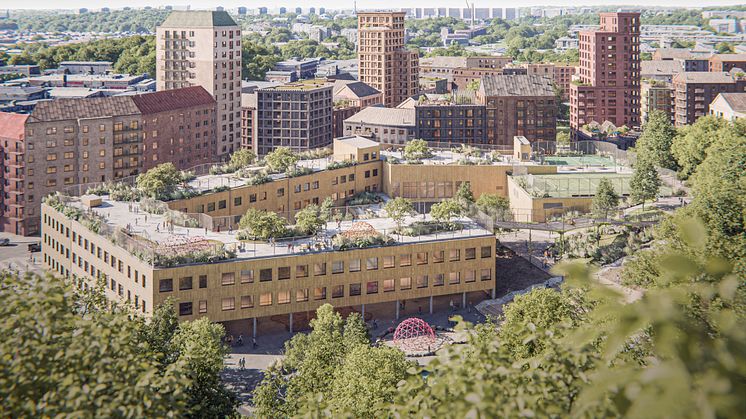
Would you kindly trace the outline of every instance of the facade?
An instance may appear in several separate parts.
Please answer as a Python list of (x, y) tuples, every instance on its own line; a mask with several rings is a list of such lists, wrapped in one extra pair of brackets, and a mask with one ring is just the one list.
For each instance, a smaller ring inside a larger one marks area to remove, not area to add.
[(535, 64), (526, 64), (527, 75), (533, 75), (547, 77), (551, 78), (553, 82), (562, 92), (562, 101), (569, 101), (570, 85), (572, 78), (576, 72), (576, 66), (547, 63), (537, 63)]
[(420, 71), (424, 74), (437, 74), (443, 76), (449, 77), (453, 74), (453, 70), (459, 68), (478, 68), (497, 69), (505, 67), (512, 62), (512, 58), (505, 56), (476, 56), (464, 57), (434, 56), (420, 59)]
[(156, 57), (158, 64), (156, 71), (157, 91), (192, 86), (202, 86), (217, 102), (217, 141), (214, 154), (225, 158), (240, 146), (241, 114), (241, 29), (226, 11), (173, 11), (156, 30)]
[(112, 68), (113, 63), (108, 61), (64, 61), (59, 63), (58, 69), (62, 72), (70, 74), (104, 74), (112, 71), (113, 67)]
[(722, 93), (746, 92), (746, 80), (724, 72), (681, 72), (673, 80), (673, 84), (675, 104), (675, 126), (682, 126), (692, 124), (700, 117), (708, 114), (710, 105), (717, 96)]
[(646, 79), (655, 80), (670, 83), (672, 82), (674, 76), (679, 73), (685, 71), (683, 64), (680, 60), (676, 59), (677, 60), (650, 60), (641, 62), (641, 76), (643, 80)]
[(333, 138), (338, 138), (344, 136), (344, 121), (349, 118), (356, 114), (360, 109), (359, 107), (350, 105), (344, 102), (339, 103), (334, 105), (333, 109), (332, 120), (332, 134)]
[(458, 144), (484, 144), (486, 140), (486, 110), (484, 106), (476, 103), (468, 104), (426, 102), (415, 106), (415, 118), (417, 130), (417, 138), (425, 139), (429, 141)]
[(512, 147), (514, 136), (523, 136), (532, 142), (537, 141), (556, 141), (556, 123), (558, 106), (550, 78), (526, 75), (497, 75), (483, 77), (476, 98), (486, 107), (487, 137), (486, 142), (492, 145), (504, 147)]
[(636, 127), (640, 125), (640, 13), (600, 13), (600, 26), (599, 30), (581, 31), (579, 35), (580, 63), (577, 77), (570, 90), (570, 127), (575, 131), (584, 125), (593, 122), (601, 123), (608, 121), (618, 126)]
[(686, 48), (659, 48), (653, 52), (652, 58), (654, 62), (660, 60), (669, 61), (675, 61), (679, 62), (683, 71), (709, 71), (709, 65), (710, 59), (714, 54), (707, 52), (692, 51)]
[(369, 107), (362, 110), (344, 121), (344, 135), (349, 136), (355, 135), (369, 138), (382, 144), (391, 145), (405, 145), (408, 141), (416, 138), (416, 134), (415, 113), (414, 109)]
[(714, 54), (709, 61), (709, 72), (730, 72), (732, 69), (737, 68), (746, 71), (746, 54)]
[(338, 79), (334, 80), (333, 95), (333, 99), (335, 103), (343, 102), (344, 104), (361, 109), (369, 106), (382, 105), (382, 93), (374, 88), (362, 82), (351, 80), (346, 80)]
[(83, 99), (63, 99), (39, 102), (31, 113), (23, 118), (14, 114), (0, 113), (14, 142), (8, 141), (9, 162), (7, 170), (8, 182), (3, 184), (3, 193), (12, 196), (18, 207), (7, 206), (2, 218), (3, 230), (25, 235), (38, 234), (41, 200), (49, 194), (74, 185), (113, 181), (138, 174), (158, 163), (173, 162), (178, 169), (187, 169), (197, 164), (211, 162), (215, 159), (210, 146), (205, 151), (204, 144), (215, 141), (214, 134), (215, 100), (201, 87), (196, 87), (132, 96), (124, 96)]
[(643, 124), (647, 122), (650, 112), (655, 111), (659, 111), (663, 112), (670, 117), (671, 122), (675, 123), (674, 114), (674, 91), (671, 84), (655, 80), (643, 80), (641, 88), (641, 116)]
[(720, 93), (710, 105), (710, 114), (729, 121), (733, 121), (746, 118), (746, 93)]
[(383, 104), (388, 107), (394, 107), (409, 97), (417, 93), (419, 77), (419, 60), (418, 53), (405, 48), (404, 35), (404, 12), (359, 12), (358, 17), (358, 68), (359, 80), (381, 92)]
[(54, 74), (34, 76), (26, 79), (16, 80), (32, 86), (71, 88), (102, 89), (108, 89), (123, 90), (133, 88), (138, 84), (146, 80), (145, 75), (111, 74)]
[(262, 157), (280, 146), (290, 147), (294, 151), (302, 151), (329, 146), (332, 142), (333, 102), (333, 85), (323, 80), (314, 80), (296, 82), (274, 87), (256, 89), (256, 126), (254, 146), (254, 151)]

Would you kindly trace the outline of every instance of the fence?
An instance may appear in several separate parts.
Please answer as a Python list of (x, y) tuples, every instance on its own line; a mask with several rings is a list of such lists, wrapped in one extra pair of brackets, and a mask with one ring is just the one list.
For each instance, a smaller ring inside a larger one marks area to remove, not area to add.
[(559, 144), (555, 141), (538, 141), (532, 142), (532, 154), (538, 158), (545, 156), (570, 155), (597, 155), (611, 158), (616, 164), (625, 165), (630, 165), (633, 161), (633, 153), (620, 149), (616, 144), (602, 141), (586, 140), (584, 141), (575, 141), (564, 144)]

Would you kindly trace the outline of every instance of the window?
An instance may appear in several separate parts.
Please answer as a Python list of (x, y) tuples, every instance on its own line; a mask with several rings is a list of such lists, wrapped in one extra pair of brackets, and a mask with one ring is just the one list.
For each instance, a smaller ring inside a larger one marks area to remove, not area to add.
[(344, 285), (336, 285), (332, 287), (332, 298), (340, 298), (344, 296)]
[(204, 314), (207, 313), (207, 300), (199, 300), (199, 304), (198, 302), (199, 308), (199, 312), (200, 314)]
[(487, 269), (482, 269), (480, 272), (480, 280), (486, 281), (491, 279), (491, 269), (489, 268), (485, 268)]
[(308, 265), (297, 265), (296, 268), (296, 272), (295, 277), (298, 278), (303, 278), (308, 277), (309, 273), (308, 269)]
[(210, 212), (215, 211), (215, 203), (213, 202), (207, 204), (207, 211)]
[(468, 271), (465, 273), (464, 282), (466, 283), (471, 282), (475, 282), (476, 280), (476, 271), (472, 270), (473, 271)]
[(254, 271), (252, 270), (241, 270), (240, 273), (240, 281), (242, 284), (245, 283), (253, 283), (254, 281)]
[(270, 268), (260, 269), (260, 282), (264, 282), (273, 280), (272, 279), (272, 269)]
[(285, 266), (287, 267), (279, 267), (278, 270), (278, 279), (281, 280), (289, 279), (291, 275), (291, 271), (289, 266)]
[(278, 304), (289, 304), (290, 302), (290, 291), (279, 291), (277, 294), (277, 300)]
[(449, 261), (459, 261), (460, 259), (460, 250), (458, 249), (452, 249), (450, 250), (449, 251)]
[(352, 296), (357, 296), (361, 295), (361, 284), (359, 283), (351, 283), (353, 284), (349, 284), (349, 295)]
[(378, 281), (368, 281), (366, 285), (366, 294), (377, 294), (378, 292)]
[(485, 247), (481, 247), (481, 258), (488, 258), (492, 257), (492, 250), (491, 246), (483, 246)]
[(395, 280), (393, 279), (388, 279), (383, 281), (383, 291), (386, 292), (391, 292), (395, 291)]
[(277, 197), (283, 197), (284, 195), (284, 188), (278, 188), (276, 194)]
[(222, 274), (221, 279), (221, 283), (223, 286), (236, 284), (235, 283), (235, 273), (233, 272), (227, 272)]
[(314, 276), (321, 276), (326, 274), (326, 265), (325, 261), (320, 263), (315, 263), (314, 266)]
[(395, 257), (393, 256), (384, 256), (383, 259), (383, 268), (391, 268), (395, 267)]
[(451, 272), (449, 275), (449, 284), (453, 285), (454, 284), (459, 284), (460, 282), (460, 272)]
[(234, 310), (235, 308), (235, 298), (233, 297), (226, 297), (228, 298), (223, 298), (221, 302), (221, 307), (222, 311), (227, 311)]
[(359, 272), (361, 269), (361, 260), (359, 259), (353, 259), (349, 261), (349, 272)]
[(428, 263), (428, 256), (427, 252), (418, 252), (416, 255), (416, 261), (417, 265), (424, 265)]
[(408, 290), (412, 288), (412, 281), (411, 277), (403, 277), (401, 278), (400, 279), (400, 290)]
[(207, 275), (200, 275), (199, 278), (199, 288), (204, 289), (202, 288), (207, 288)]
[(159, 282), (159, 292), (169, 292), (173, 291), (173, 280), (171, 279), (161, 279)]
[(259, 305), (262, 306), (267, 306), (272, 305), (272, 294), (270, 293), (262, 293), (264, 294), (260, 294), (260, 298)]
[(299, 302), (305, 302), (309, 300), (309, 290), (307, 289), (298, 289), (296, 292), (296, 301)]
[(417, 288), (427, 288), (428, 286), (428, 276), (426, 275), (421, 275), (417, 277), (416, 284)]
[(218, 209), (225, 209), (227, 204), (226, 201), (227, 200), (220, 200), (218, 203)]
[(378, 258), (376, 257), (369, 257), (371, 258), (367, 258), (366, 265), (366, 270), (377, 270), (378, 268)]
[(192, 288), (192, 278), (191, 276), (189, 277), (181, 277), (179, 280), (179, 289), (180, 291), (185, 290), (191, 290)]
[(476, 258), (476, 249), (474, 248), (468, 248), (466, 249), (465, 250), (465, 260), (472, 260)]
[(179, 303), (179, 315), (181, 316), (185, 316), (192, 315), (192, 302), (181, 302), (183, 303)]
[(441, 273), (442, 274), (436, 274), (436, 275), (433, 281), (433, 286), (443, 286), (444, 284), (444, 277), (445, 275)]
[(242, 204), (242, 197), (235, 197), (234, 200), (234, 206), (241, 206)]
[(411, 254), (404, 254), (400, 256), (400, 266), (403, 267), (407, 266), (411, 266), (412, 263)]
[(314, 288), (314, 300), (325, 300), (326, 298), (326, 287), (318, 287)]
[(345, 272), (344, 271), (344, 262), (342, 261), (333, 261), (332, 264), (332, 274), (336, 274)]

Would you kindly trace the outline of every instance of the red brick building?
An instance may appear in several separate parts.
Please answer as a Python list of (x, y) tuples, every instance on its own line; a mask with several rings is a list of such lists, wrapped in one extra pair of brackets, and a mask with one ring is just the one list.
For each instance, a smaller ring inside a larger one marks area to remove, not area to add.
[(714, 54), (709, 61), (709, 72), (730, 72), (733, 68), (737, 68), (746, 71), (746, 54)]
[(570, 98), (571, 128), (575, 130), (593, 121), (600, 123), (608, 121), (617, 126), (635, 127), (640, 125), (640, 13), (600, 13), (600, 26), (599, 30), (583, 31), (579, 33), (579, 47), (580, 63), (577, 75), (570, 87)]

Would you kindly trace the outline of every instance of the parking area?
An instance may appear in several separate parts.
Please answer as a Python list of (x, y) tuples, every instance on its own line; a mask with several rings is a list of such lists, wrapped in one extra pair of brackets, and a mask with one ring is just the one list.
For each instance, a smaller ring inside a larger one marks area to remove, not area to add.
[(0, 244), (4, 243), (4, 239), (8, 239), (9, 244), (0, 246), (0, 271), (8, 270), (21, 273), (30, 272), (40, 274), (44, 273), (40, 252), (29, 252), (29, 244), (40, 244), (40, 238), (36, 237), (29, 237), (21, 236), (0, 232)]

